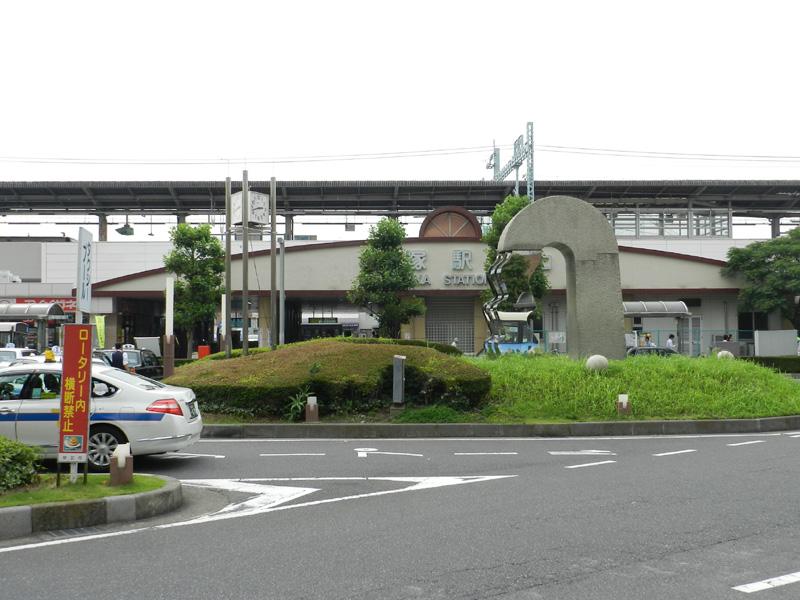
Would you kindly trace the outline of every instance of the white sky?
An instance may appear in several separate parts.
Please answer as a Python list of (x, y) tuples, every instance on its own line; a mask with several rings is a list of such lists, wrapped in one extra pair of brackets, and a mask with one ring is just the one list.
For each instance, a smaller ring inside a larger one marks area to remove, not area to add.
[[(779, 161), (685, 160), (555, 153), (540, 146), (565, 146), (661, 152), (800, 157), (796, 56), (800, 4), (789, 1), (736, 2), (548, 1), (261, 2), (144, 1), (130, 2), (0, 2), (2, 81), (0, 92), (0, 180), (171, 180), (240, 178), (244, 167), (252, 179), (489, 179), (485, 166), (489, 151), (419, 158), (284, 163), (276, 158), (395, 152), (511, 144), (531, 120), (536, 128), (536, 179), (800, 179), (800, 158)], [(20, 157), (148, 161), (211, 160), (211, 165), (56, 164), (23, 162)], [(76, 226), (52, 225), (53, 217), (43, 217), (44, 226), (12, 226), (0, 218), (0, 235), (75, 234)], [(319, 236), (344, 238), (343, 227), (328, 226)], [(156, 238), (165, 238), (165, 227), (156, 227)], [(149, 226), (136, 229), (146, 240)], [(127, 239), (110, 232), (109, 240)], [(501, 163), (511, 155), (504, 147)]]

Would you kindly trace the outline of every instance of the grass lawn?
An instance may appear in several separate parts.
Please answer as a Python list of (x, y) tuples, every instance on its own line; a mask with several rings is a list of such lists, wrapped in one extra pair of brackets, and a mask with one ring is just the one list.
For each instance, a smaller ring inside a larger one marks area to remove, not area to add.
[[(482, 412), (486, 422), (509, 423), (615, 420), (622, 418), (643, 420), (654, 419), (692, 419), (751, 418), (800, 414), (800, 385), (771, 370), (746, 361), (703, 358), (641, 356), (611, 362), (607, 372), (596, 373), (586, 370), (582, 361), (574, 361), (566, 357), (546, 355), (535, 356), (508, 355), (496, 360), (475, 358), (467, 360), (492, 374), (491, 402)], [(628, 393), (632, 409), (630, 417), (620, 417), (616, 413), (615, 402), (619, 393)]]
[(132, 482), (126, 485), (111, 487), (107, 485), (110, 476), (106, 474), (90, 474), (87, 485), (83, 484), (82, 473), (75, 484), (70, 484), (68, 475), (62, 474), (61, 487), (56, 488), (56, 474), (47, 474), (41, 476), (38, 484), (8, 491), (0, 495), (0, 508), (44, 503), (96, 499), (108, 496), (124, 495), (149, 491), (161, 488), (166, 483), (161, 478), (145, 475), (135, 474)]

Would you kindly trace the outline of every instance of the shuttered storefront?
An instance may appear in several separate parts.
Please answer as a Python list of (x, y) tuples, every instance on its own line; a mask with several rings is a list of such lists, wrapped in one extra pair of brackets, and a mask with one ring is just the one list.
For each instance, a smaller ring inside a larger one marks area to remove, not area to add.
[(463, 352), (474, 353), (474, 297), (467, 298), (427, 298), (426, 325), (426, 339), (430, 341), (445, 344), (451, 344), (456, 338), (458, 348)]

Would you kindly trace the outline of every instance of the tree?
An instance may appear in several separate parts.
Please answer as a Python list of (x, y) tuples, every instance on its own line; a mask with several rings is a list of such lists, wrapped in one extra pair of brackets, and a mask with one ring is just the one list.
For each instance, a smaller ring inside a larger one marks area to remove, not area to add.
[(800, 306), (795, 299), (800, 293), (800, 228), (794, 228), (787, 235), (766, 241), (753, 243), (743, 248), (731, 248), (728, 253), (728, 262), (721, 272), (728, 276), (740, 274), (751, 284), (739, 291), (739, 302), (744, 310), (764, 312), (781, 311), (782, 316), (790, 321), (794, 328), (800, 329)]
[(213, 321), (222, 291), (222, 275), (224, 271), (224, 251), (219, 240), (212, 236), (210, 225), (202, 225), (195, 227), (181, 222), (169, 232), (173, 247), (172, 251), (164, 257), (164, 264), (167, 270), (172, 272), (177, 276), (175, 286), (174, 321), (177, 327), (187, 331), (187, 358), (192, 356), (195, 326)]
[(424, 303), (421, 299), (407, 295), (408, 291), (416, 287), (417, 283), (411, 260), (402, 248), (402, 243), (405, 237), (405, 230), (398, 221), (388, 218), (384, 218), (371, 228), (365, 247), (360, 251), (359, 262), (360, 270), (348, 295), (348, 300), (352, 303), (366, 308), (379, 322), (379, 334), (384, 337), (399, 338), (401, 324), (407, 323), (410, 317), (423, 314), (425, 309)]
[[(502, 279), (506, 284), (510, 299), (500, 305), (499, 310), (513, 310), (513, 304), (524, 292), (530, 292), (537, 301), (535, 311), (536, 317), (541, 317), (540, 301), (551, 288), (541, 262), (529, 276), (529, 264), (527, 258), (521, 255), (513, 255), (503, 268)], [(483, 235), (483, 240), (488, 246), (485, 268), (487, 272), (497, 257), (497, 247), (503, 231), (513, 217), (530, 203), (527, 196), (507, 196), (501, 204), (497, 205), (492, 215), (492, 223), (490, 229)], [(488, 300), (491, 292), (487, 291), (484, 295), (484, 300)]]

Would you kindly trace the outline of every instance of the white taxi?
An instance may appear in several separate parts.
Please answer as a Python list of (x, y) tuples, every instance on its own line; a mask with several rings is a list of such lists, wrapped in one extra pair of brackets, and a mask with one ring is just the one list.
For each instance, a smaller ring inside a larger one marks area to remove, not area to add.
[[(188, 388), (172, 386), (112, 367), (92, 362), (92, 393), (88, 457), (90, 469), (99, 470), (107, 469), (114, 449), (121, 443), (129, 442), (132, 455), (156, 454), (182, 449), (198, 440), (202, 429), (202, 420), (194, 392)], [(29, 445), (41, 447), (43, 458), (56, 458), (58, 451), (58, 422), (60, 410), (61, 363), (16, 364), (0, 370), (0, 435)]]

